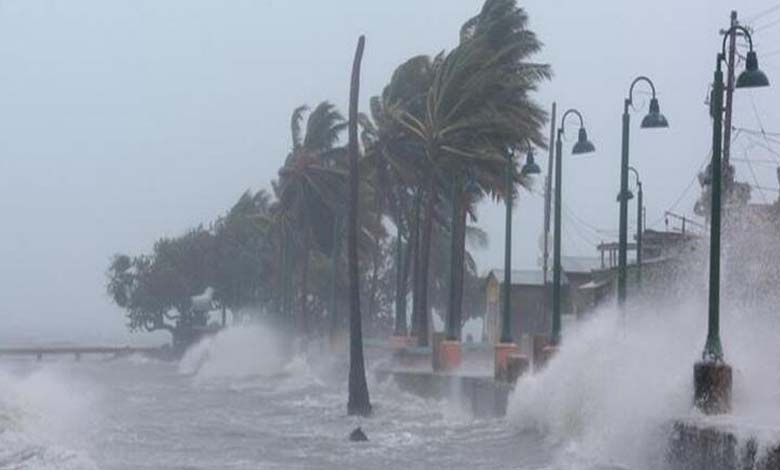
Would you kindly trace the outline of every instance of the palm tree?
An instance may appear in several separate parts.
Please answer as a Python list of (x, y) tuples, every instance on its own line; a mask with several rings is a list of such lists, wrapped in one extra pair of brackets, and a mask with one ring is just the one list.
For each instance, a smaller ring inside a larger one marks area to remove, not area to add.
[(350, 283), (350, 365), (348, 389), (348, 414), (365, 416), (371, 414), (371, 407), (365, 372), (363, 349), (360, 304), (359, 270), (358, 261), (358, 192), (359, 188), (358, 165), (358, 99), (360, 75), (360, 70), (365, 40), (362, 34), (358, 41), (354, 59), (350, 88), (348, 141), (349, 169), (348, 241), (349, 275)]
[[(448, 337), (458, 338), (461, 301), (465, 222), (470, 203), (466, 198), (466, 183), (468, 179), (477, 188), (470, 188), (468, 193), (501, 195), (501, 176), (506, 169), (506, 153), (530, 140), (542, 146), (544, 141), (541, 130), (547, 114), (527, 96), (540, 81), (550, 77), (549, 66), (525, 62), (526, 58), (540, 49), (541, 45), (533, 33), (526, 29), (527, 16), (514, 0), (487, 0), (479, 14), (466, 22), (461, 31), (461, 42), (454, 50), (434, 61), (433, 81), (426, 97), (424, 114), (420, 115), (405, 112), (400, 115), (400, 122), (424, 146), (428, 163), (425, 174), (424, 189), (426, 196), (420, 245), (421, 277), (427, 279), (434, 212), (437, 202), (447, 194), (442, 189), (442, 181), (451, 181), (448, 185), (452, 204), (452, 246), (451, 303), (448, 314)], [(422, 312), (427, 309), (427, 284), (423, 281), (420, 292)]]
[[(396, 266), (395, 322), (394, 335), (405, 335), (407, 331), (406, 318), (406, 305), (409, 273), (413, 273), (413, 300), (415, 313), (419, 308), (419, 266), (416, 258), (419, 209), (422, 199), (420, 171), (426, 163), (424, 150), (417, 140), (411, 138), (407, 129), (399, 123), (398, 116), (405, 111), (419, 116), (424, 110), (425, 97), (432, 78), (432, 62), (429, 56), (419, 55), (405, 61), (395, 70), (390, 81), (381, 94), (370, 99), (371, 116), (362, 116), (363, 142), (366, 149), (365, 165), (376, 191), (383, 200), (383, 206), (396, 228), (395, 262)], [(420, 331), (420, 316), (415, 314), (413, 318), (414, 333)], [(427, 334), (417, 335), (427, 339)]]
[[(344, 153), (344, 149), (336, 146), (339, 135), (345, 127), (344, 119), (330, 102), (322, 102), (307, 116), (305, 132), (302, 136), (301, 124), (308, 109), (305, 105), (294, 109), (291, 122), (292, 148), (279, 172), (279, 178), (274, 187), (278, 200), (276, 213), (282, 242), (281, 251), (283, 266), (289, 267), (293, 259), (294, 249), (297, 249), (301, 275), (300, 296), (299, 330), (305, 337), (308, 333), (309, 311), (308, 307), (309, 297), (308, 278), (309, 264), (313, 241), (320, 250), (330, 242), (336, 211), (344, 196), (345, 171), (335, 164)], [(284, 269), (286, 278), (282, 281), (287, 283), (290, 276), (289, 269)]]

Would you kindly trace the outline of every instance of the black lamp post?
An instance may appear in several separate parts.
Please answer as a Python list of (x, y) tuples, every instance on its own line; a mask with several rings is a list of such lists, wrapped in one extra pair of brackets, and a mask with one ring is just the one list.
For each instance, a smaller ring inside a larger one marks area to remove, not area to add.
[(568, 109), (561, 118), (561, 124), (557, 132), (555, 167), (554, 229), (553, 250), (553, 298), (552, 329), (550, 341), (553, 346), (560, 343), (561, 319), (561, 227), (562, 189), (561, 185), (562, 175), (562, 140), (566, 118), (572, 114), (578, 117), (580, 125), (577, 141), (573, 147), (572, 154), (576, 155), (590, 153), (595, 151), (595, 147), (588, 139), (582, 116), (578, 110)]
[(711, 174), (710, 255), (708, 324), (708, 333), (701, 361), (694, 365), (694, 396), (696, 405), (704, 412), (713, 414), (729, 412), (730, 408), (732, 378), (731, 369), (724, 361), (719, 328), (720, 258), (721, 222), (722, 166), (722, 136), (723, 94), (724, 90), (722, 64), (725, 60), (725, 47), (727, 38), (740, 32), (746, 36), (749, 42), (749, 50), (746, 61), (746, 69), (737, 77), (736, 88), (764, 87), (770, 85), (767, 77), (758, 67), (757, 58), (749, 31), (741, 26), (732, 26), (723, 37), (722, 50), (716, 56), (716, 65), (710, 103), (710, 113), (713, 119)]
[(637, 192), (637, 223), (636, 248), (637, 252), (636, 256), (637, 272), (637, 289), (641, 289), (642, 273), (642, 239), (644, 227), (643, 226), (643, 188), (638, 171), (634, 167), (629, 166), (629, 171), (633, 172), (636, 178)]
[(633, 103), (633, 88), (641, 81), (645, 82), (650, 86), (652, 93), (648, 114), (642, 120), (640, 128), (668, 128), (668, 121), (661, 113), (654, 85), (650, 79), (644, 76), (638, 76), (631, 84), (628, 95), (624, 102), (624, 109), (622, 121), (622, 137), (621, 170), (620, 191), (618, 198), (620, 208), (619, 221), (618, 279), (617, 297), (619, 305), (624, 306), (626, 295), (628, 216), (628, 201), (631, 197), (628, 187), (629, 155), (629, 130), (630, 118), (629, 109)]
[[(511, 258), (512, 209), (514, 193), (514, 168), (513, 155), (511, 152), (507, 154), (507, 167), (505, 179), (506, 203), (505, 236), (504, 279), (504, 288), (502, 294), (502, 310), (500, 343), (508, 344), (513, 343), (513, 338), (511, 326)], [(541, 173), (541, 169), (535, 162), (533, 151), (529, 143), (526, 160), (521, 170), (521, 175), (532, 175)]]

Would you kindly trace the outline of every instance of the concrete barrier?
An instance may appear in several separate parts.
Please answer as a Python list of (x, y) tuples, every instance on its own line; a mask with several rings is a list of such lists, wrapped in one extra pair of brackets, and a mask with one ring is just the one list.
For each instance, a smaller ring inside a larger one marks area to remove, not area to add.
[(491, 377), (460, 375), (422, 371), (381, 369), (376, 372), (379, 381), (393, 380), (401, 390), (424, 398), (447, 399), (455, 403), (476, 417), (487, 418), (500, 417), (506, 414), (509, 395), (514, 387), (510, 384), (498, 382)]
[(775, 444), (759, 444), (756, 437), (759, 433), (764, 434), (766, 430), (755, 431), (724, 425), (709, 424), (679, 420), (673, 423), (667, 456), (670, 470), (780, 470), (780, 434)]

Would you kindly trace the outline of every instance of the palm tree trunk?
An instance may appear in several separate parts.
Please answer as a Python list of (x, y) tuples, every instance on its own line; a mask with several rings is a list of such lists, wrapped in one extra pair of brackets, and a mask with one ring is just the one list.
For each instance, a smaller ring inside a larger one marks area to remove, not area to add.
[(451, 231), (451, 252), (449, 298), (449, 302), (446, 329), (447, 340), (460, 340), (461, 330), (464, 266), (466, 213), (465, 209), (463, 175), (459, 174), (453, 184)]
[(335, 342), (340, 328), (340, 321), (338, 313), (338, 295), (339, 267), (341, 243), (341, 215), (334, 213), (333, 224), (333, 243), (331, 256), (332, 266), (330, 318), (330, 336), (331, 342)]
[(426, 348), (429, 344), (429, 321), (428, 298), (430, 255), (430, 250), (432, 235), (435, 203), (434, 182), (434, 174), (432, 168), (426, 178), (425, 205), (420, 250), (419, 295), (419, 308), (417, 315), (419, 324), (418, 337), (418, 346)]
[(376, 333), (378, 321), (377, 322), (376, 301), (376, 297), (378, 286), (380, 255), (380, 248), (379, 241), (376, 240), (372, 255), (371, 288), (370, 286), (368, 305), (368, 322), (367, 329), (370, 335)]
[(365, 372), (363, 349), (360, 303), (359, 271), (357, 250), (358, 228), (357, 218), (358, 212), (358, 136), (357, 130), (358, 108), (358, 99), (360, 76), (360, 67), (363, 53), (365, 38), (361, 35), (358, 41), (353, 64), (350, 91), (348, 134), (349, 166), (349, 188), (348, 233), (348, 251), (350, 295), (350, 364), (348, 390), (348, 414), (365, 416), (371, 414), (371, 407)]
[(395, 317), (394, 334), (397, 336), (405, 336), (407, 331), (406, 314), (406, 264), (404, 261), (404, 244), (402, 240), (402, 231), (400, 217), (397, 219), (396, 252), (396, 288), (395, 311)]
[(420, 303), (420, 258), (419, 254), (420, 250), (420, 221), (422, 210), (422, 189), (418, 188), (415, 198), (415, 203), (414, 222), (412, 238), (412, 244), (410, 248), (413, 254), (413, 266), (412, 281), (413, 287), (412, 300), (413, 304), (412, 309), (412, 330), (413, 336), (420, 337), (420, 323), (419, 319)]
[(301, 301), (300, 324), (300, 331), (301, 337), (305, 342), (308, 338), (308, 276), (310, 252), (310, 238), (308, 229), (304, 228), (304, 245), (303, 260), (301, 278)]

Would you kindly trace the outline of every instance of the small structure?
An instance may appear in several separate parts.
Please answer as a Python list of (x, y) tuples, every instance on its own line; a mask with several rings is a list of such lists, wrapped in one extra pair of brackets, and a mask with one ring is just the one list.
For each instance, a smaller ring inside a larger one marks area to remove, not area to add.
[[(510, 275), (511, 283), (512, 330), (513, 337), (519, 340), (522, 334), (549, 334), (551, 326), (551, 318), (547, 304), (552, 276), (549, 272), (546, 284), (541, 270), (512, 270)], [(491, 270), (486, 277), (486, 311), (483, 329), (483, 340), (494, 344), (499, 342), (501, 309), (500, 293), (503, 286), (504, 270)], [(565, 272), (562, 276), (563, 292), (563, 313), (571, 313), (573, 309), (571, 304), (569, 288), (569, 280)]]

